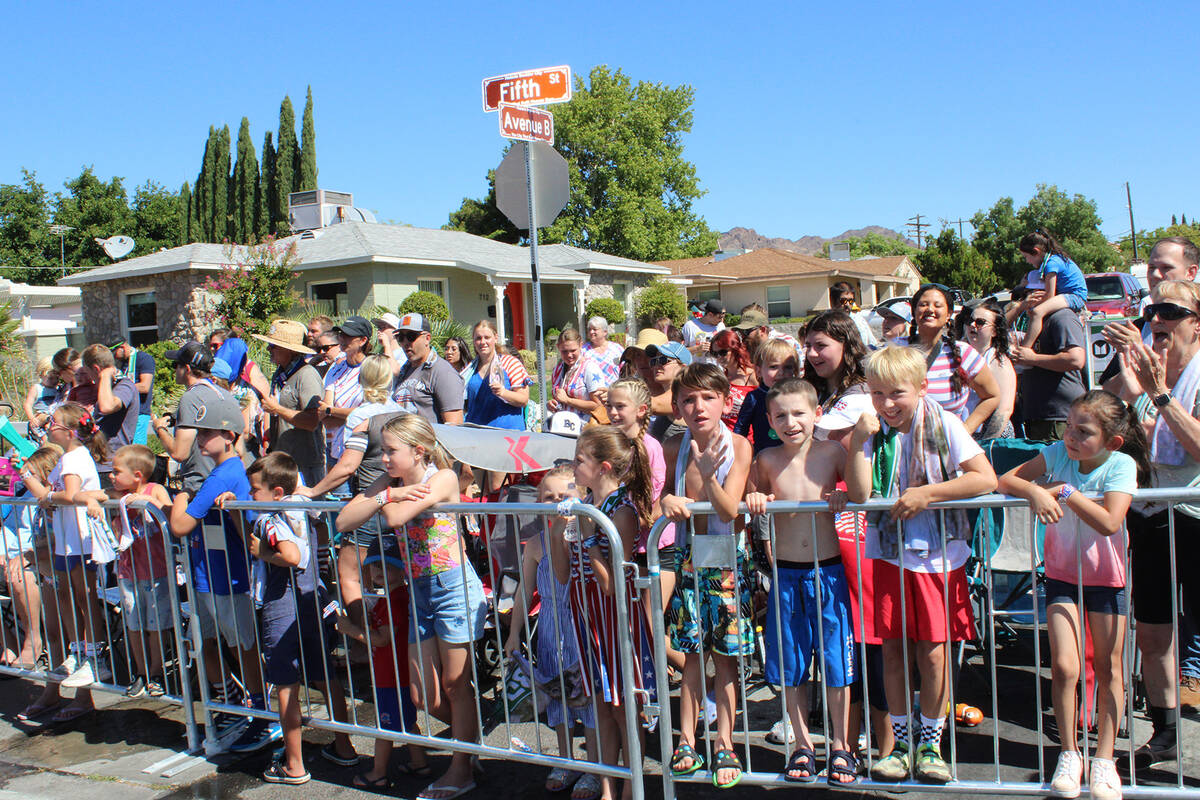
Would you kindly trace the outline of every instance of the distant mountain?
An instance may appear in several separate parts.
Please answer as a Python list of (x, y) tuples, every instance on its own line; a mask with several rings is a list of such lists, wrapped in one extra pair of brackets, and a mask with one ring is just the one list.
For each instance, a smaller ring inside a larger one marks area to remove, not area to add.
[[(836, 236), (828, 238), (812, 235), (807, 235), (794, 240), (778, 237), (774, 238), (763, 236), (752, 228), (736, 227), (722, 234), (719, 239), (719, 246), (721, 250), (738, 249), (753, 249), (772, 248), (796, 252), (807, 255), (820, 253), (825, 243), (842, 240), (853, 237), (861, 237), (871, 232), (892, 238), (903, 238), (899, 232), (885, 227), (872, 225), (861, 229), (848, 230)], [(916, 244), (905, 239), (910, 244)]]

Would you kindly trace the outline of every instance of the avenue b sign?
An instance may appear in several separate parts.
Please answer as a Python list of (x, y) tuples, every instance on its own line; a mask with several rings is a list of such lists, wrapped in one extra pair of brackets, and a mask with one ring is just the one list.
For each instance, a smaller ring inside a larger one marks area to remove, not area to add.
[(499, 109), (499, 128), (501, 136), (510, 139), (553, 144), (553, 116), (548, 112), (539, 108), (514, 106), (502, 104)]
[(533, 106), (570, 101), (571, 97), (571, 84), (570, 67), (565, 65), (537, 69), (486, 78), (482, 82), (484, 111), (497, 111), (502, 104), (521, 106)]

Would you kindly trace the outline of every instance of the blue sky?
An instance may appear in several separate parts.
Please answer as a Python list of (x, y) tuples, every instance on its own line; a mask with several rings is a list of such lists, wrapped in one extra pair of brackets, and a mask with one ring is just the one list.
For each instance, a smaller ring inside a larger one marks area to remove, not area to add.
[(277, 124), (279, 101), (289, 93), (300, 114), (307, 84), (314, 88), (320, 185), (355, 193), (356, 204), (374, 210), (381, 219), (437, 228), (466, 196), (482, 196), (487, 172), (502, 156), (496, 117), (481, 110), (480, 80), (488, 75), (565, 63), (584, 76), (597, 63), (621, 69), (633, 79), (695, 87), (695, 123), (684, 150), (708, 192), (697, 208), (716, 230), (742, 225), (771, 236), (831, 235), (873, 223), (898, 229), (918, 211), (936, 221), (968, 216), (1008, 194), (1022, 205), (1041, 181), (1097, 200), (1105, 234), (1115, 238), (1128, 228), (1124, 181), (1131, 181), (1138, 228), (1167, 224), (1172, 213), (1200, 214), (1194, 188), (1198, 164), (1195, 44), (1200, 7), (1193, 3), (1007, 3), (988, 10), (963, 4), (643, 3), (473, 3), (14, 3), (6, 8), (5, 68), (0, 83), (0, 183), (18, 183), (22, 166), (33, 169), (52, 190), (89, 163), (101, 177), (123, 176), (130, 189), (149, 178), (174, 188), (195, 178), (209, 124), (236, 126), (248, 115), (256, 148)]

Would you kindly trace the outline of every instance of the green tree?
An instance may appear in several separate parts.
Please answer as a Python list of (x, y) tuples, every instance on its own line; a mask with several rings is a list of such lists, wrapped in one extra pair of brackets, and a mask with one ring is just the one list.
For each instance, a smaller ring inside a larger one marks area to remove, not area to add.
[(296, 178), (296, 190), (300, 191), (319, 188), (315, 144), (315, 130), (313, 114), (313, 100), (311, 86), (308, 86), (306, 102), (302, 118), (301, 145), (299, 155), (299, 165)]
[(399, 305), (398, 312), (401, 316), (408, 313), (418, 313), (431, 320), (445, 320), (450, 318), (449, 309), (444, 299), (434, 293), (426, 291), (416, 291), (409, 294)]
[(261, 196), (256, 229), (260, 238), (267, 235), (271, 231), (276, 229), (277, 219), (275, 215), (278, 205), (278, 190), (276, 172), (276, 152), (273, 145), (272, 132), (267, 130), (264, 138), (263, 155), (260, 180)]
[[(1146, 260), (1155, 242), (1160, 239), (1173, 236), (1182, 236), (1200, 244), (1200, 224), (1173, 224), (1169, 226), (1148, 230), (1142, 230), (1137, 232), (1138, 257), (1142, 260)], [(1131, 262), (1133, 258), (1133, 249), (1130, 237), (1126, 234), (1117, 243), (1122, 257), (1127, 262)]]
[(0, 265), (5, 267), (0, 276), (14, 281), (42, 285), (53, 284), (59, 273), (52, 268), (59, 264), (59, 240), (49, 232), (50, 199), (44, 186), (36, 179), (36, 173), (22, 168), (22, 182), (18, 184), (0, 184)]
[(119, 234), (134, 235), (134, 220), (122, 178), (114, 177), (108, 182), (100, 180), (89, 166), (84, 168), (78, 177), (65, 182), (66, 193), (55, 193), (53, 222), (75, 228), (65, 239), (64, 251), (68, 270), (107, 264), (112, 261), (95, 239), (103, 239)]
[[(909, 244), (900, 237), (889, 237), (876, 232), (868, 232), (861, 237), (849, 237), (840, 241), (844, 241), (850, 243), (850, 259), (856, 259), (868, 256), (877, 256), (881, 257), (903, 255), (911, 256), (920, 252), (917, 248)], [(826, 242), (817, 257), (829, 258), (830, 242)]]
[(217, 131), (211, 125), (206, 142), (200, 170), (194, 186), (194, 203), (195, 229), (198, 233), (197, 241), (210, 242), (214, 241), (212, 191), (212, 175), (215, 170), (215, 161), (217, 149)]
[(183, 243), (184, 233), (179, 211), (180, 207), (180, 197), (151, 180), (136, 188), (132, 205), (133, 225), (131, 233), (136, 243), (136, 248), (131, 255), (138, 256), (177, 246)]
[(610, 297), (594, 298), (586, 304), (584, 315), (585, 320), (589, 319), (594, 316), (599, 316), (605, 319), (609, 324), (621, 324), (625, 322), (625, 307), (620, 301)]
[(521, 243), (522, 235), (497, 207), (495, 193), (495, 170), (489, 170), (487, 179), (489, 188), (487, 195), (483, 200), (464, 198), (459, 209), (451, 213), (445, 229), (465, 231), (490, 239), (510, 244)]
[(237, 156), (233, 171), (233, 178), (231, 195), (235, 200), (231, 206), (232, 218), (232, 239), (237, 242), (248, 242), (256, 233), (256, 198), (259, 187), (259, 167), (256, 153), (250, 134), (248, 118), (243, 117), (240, 125), (237, 146)]
[(1002, 284), (986, 257), (967, 242), (959, 237), (952, 228), (945, 228), (935, 237), (928, 240), (925, 249), (913, 257), (925, 280), (963, 289), (974, 296), (982, 296), (1002, 288)]
[(249, 333), (261, 333), (265, 331), (271, 319), (285, 312), (300, 298), (290, 283), (297, 276), (296, 268), (300, 263), (294, 241), (286, 248), (277, 244), (272, 236), (266, 239), (243, 246), (228, 244), (226, 248), (226, 262), (217, 276), (206, 283), (207, 290), (221, 295), (216, 307), (216, 313), (223, 327), (239, 326)]
[(1017, 244), (1023, 236), (1041, 226), (1053, 233), (1065, 250), (1084, 272), (1099, 272), (1118, 268), (1122, 261), (1119, 252), (1110, 246), (1100, 229), (1101, 220), (1094, 201), (1078, 194), (1069, 196), (1052, 185), (1038, 184), (1034, 196), (1019, 211), (1015, 211), (1012, 197), (1001, 198), (987, 211), (979, 211), (970, 219), (976, 231), (971, 244), (991, 263), (1003, 286), (1013, 287), (1030, 268), (1017, 251)]
[(217, 133), (215, 154), (213, 162), (214, 169), (210, 175), (212, 226), (213, 235), (210, 241), (219, 242), (229, 237), (230, 217), (229, 193), (230, 181), (230, 147), (231, 143), (229, 127), (226, 125)]
[(276, 205), (273, 210), (273, 223), (272, 233), (286, 235), (290, 231), (288, 201), (288, 195), (295, 190), (295, 172), (299, 156), (296, 138), (294, 112), (290, 97), (285, 96), (280, 108), (279, 125), (275, 163), (276, 197)]
[[(640, 82), (635, 86), (623, 72), (599, 65), (592, 70), (587, 80), (577, 76), (573, 100), (554, 109), (557, 146), (570, 166), (570, 198), (564, 211), (542, 235), (546, 242), (559, 242), (644, 261), (674, 259), (708, 254), (716, 248), (718, 236), (694, 210), (694, 202), (703, 195), (694, 165), (683, 157), (683, 136), (691, 130), (694, 92), (690, 86), (669, 87), (660, 83)], [(483, 200), (466, 200), (446, 227), (497, 238), (499, 229), (509, 236), (515, 233), (507, 223), (503, 229), (495, 227), (493, 190)], [(494, 186), (494, 177), (489, 176), (489, 187)]]
[(181, 234), (181, 245), (195, 241), (192, 230), (191, 208), (192, 202), (192, 196), (189, 183), (185, 181), (181, 187), (177, 200), (178, 211)]
[(651, 327), (660, 317), (669, 317), (675, 326), (682, 326), (686, 320), (688, 315), (686, 299), (684, 294), (677, 285), (655, 277), (636, 295), (635, 308), (635, 315), (641, 327)]

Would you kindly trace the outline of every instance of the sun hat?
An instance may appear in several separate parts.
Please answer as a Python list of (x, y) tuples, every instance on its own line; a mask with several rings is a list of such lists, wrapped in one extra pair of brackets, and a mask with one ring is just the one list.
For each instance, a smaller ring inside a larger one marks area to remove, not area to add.
[(253, 334), (254, 338), (292, 352), (312, 355), (316, 352), (304, 344), (308, 333), (305, 325), (296, 321), (285, 319), (277, 319), (271, 323), (266, 335), (258, 334)]

